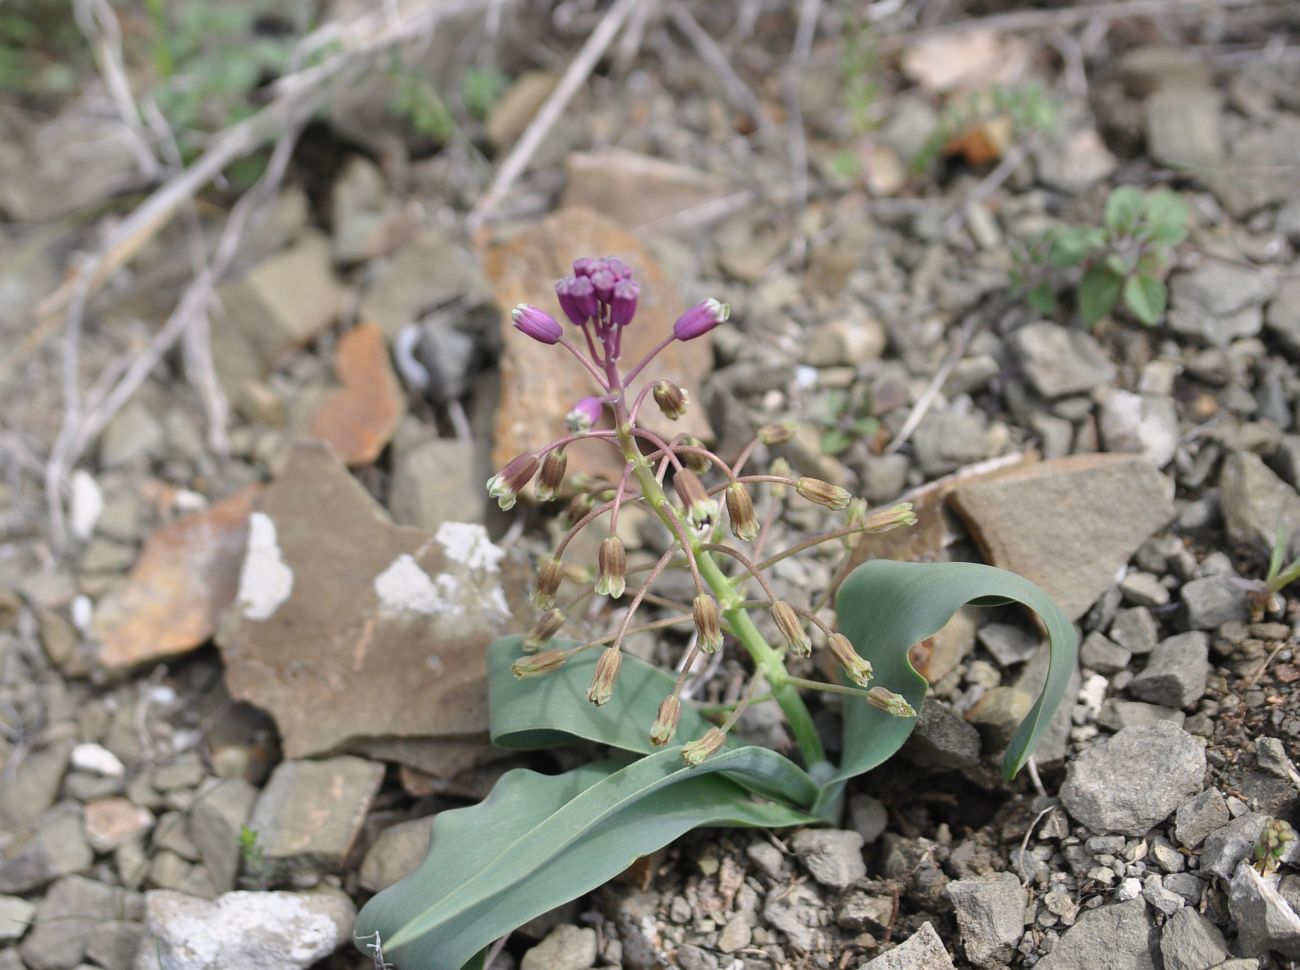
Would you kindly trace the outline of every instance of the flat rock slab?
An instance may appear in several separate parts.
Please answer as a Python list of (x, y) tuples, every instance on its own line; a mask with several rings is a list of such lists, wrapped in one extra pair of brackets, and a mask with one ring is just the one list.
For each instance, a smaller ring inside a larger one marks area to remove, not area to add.
[[(533, 303), (562, 320), (552, 287), (556, 279), (572, 274), (572, 260), (578, 257), (616, 255), (630, 267), (642, 290), (634, 322), (625, 330), (622, 359), (630, 367), (669, 334), (676, 318), (688, 308), (684, 298), (641, 242), (617, 223), (587, 208), (565, 208), (507, 238), (488, 242), (485, 253), (486, 270), (500, 311), (504, 346), (501, 358), (501, 391), (493, 463), (499, 468), (518, 454), (544, 445), (565, 433), (565, 416), (578, 400), (597, 391), (596, 385), (572, 357), (559, 346), (546, 347), (514, 331), (508, 311), (519, 303)], [(701, 381), (712, 367), (712, 353), (705, 337), (686, 344), (674, 342), (656, 358), (630, 387), (631, 398), (647, 383), (666, 378), (686, 389), (693, 404), (681, 421), (668, 421), (653, 406), (643, 408), (641, 422), (652, 430), (670, 436), (683, 432), (707, 440), (713, 436), (702, 406)], [(569, 472), (616, 474), (620, 467), (610, 448), (588, 445), (569, 449)], [(569, 336), (579, 333), (566, 322)]]
[(326, 873), (340, 870), (353, 847), (384, 774), (384, 765), (348, 755), (319, 761), (293, 760), (280, 762), (254, 805), (248, 826), (257, 836), (267, 877), (291, 877), (300, 873)]
[(595, 210), (627, 227), (641, 226), (723, 197), (728, 193), (728, 182), (720, 177), (658, 158), (618, 148), (611, 148), (592, 152), (571, 153), (566, 160), (568, 180), (562, 202), (565, 207), (582, 206)]
[(434, 535), (394, 524), (324, 443), (297, 442), (280, 477), (265, 491), (253, 514), (237, 599), (224, 616), (218, 635), (230, 695), (269, 711), (281, 731), (286, 757), (295, 758), (364, 748), (368, 743), (449, 737), (464, 741), (484, 741), (487, 728), (485, 649), (493, 639), (520, 626), (515, 617), (529, 615), (523, 600), (528, 584), (523, 568), (506, 561), (479, 524), (443, 523)]
[(1280, 530), (1290, 556), (1300, 555), (1300, 492), (1277, 476), (1256, 454), (1245, 452), (1233, 452), (1225, 459), (1219, 481), (1223, 513), (1229, 537), (1235, 542), (1250, 546), (1258, 553), (1263, 554), (1271, 550)]
[(1052, 951), (1036, 965), (1043, 970), (1093, 970), (1104, 967), (1108, 970), (1157, 970), (1161, 965), (1157, 930), (1146, 914), (1146, 904), (1140, 897), (1132, 900), (1102, 907), (1082, 913), (1075, 924), (1065, 932)]
[(210, 901), (167, 890), (153, 890), (145, 895), (146, 932), (133, 970), (301, 970), (318, 962), (349, 940), (356, 909), (344, 893), (334, 890), (305, 893), (277, 892), (231, 892)]
[(926, 921), (916, 933), (894, 948), (862, 965), (860, 970), (953, 970), (954, 966), (938, 934), (930, 923)]
[(179, 520), (151, 534), (124, 588), (106, 597), (96, 609), (91, 629), (101, 642), (99, 661), (110, 670), (122, 670), (183, 654), (203, 644), (214, 634), (221, 611), (234, 599), (247, 536), (249, 515), (259, 489), (253, 485), (198, 513)]
[(384, 332), (378, 324), (364, 323), (344, 333), (335, 350), (335, 374), (341, 385), (328, 393), (311, 419), (309, 434), (330, 443), (349, 466), (369, 464), (375, 461), (396, 431), (406, 411), (405, 396), (392, 365)]
[(1172, 722), (1160, 721), (1147, 725), (1125, 728), (1107, 741), (1089, 748), (1071, 763), (1060, 791), (1061, 801), (1071, 816), (1097, 834), (1118, 833), (1134, 836), (1143, 835), (1201, 789), (1206, 767), (1205, 751), (1196, 739)]
[(1174, 514), (1168, 480), (1146, 458), (1084, 453), (1019, 468), (1015, 473), (961, 486), (952, 493), (952, 500), (990, 564), (1017, 572), (1044, 588), (1071, 619), (1078, 619), (1113, 582), (1117, 572), (1147, 538), (1171, 520)]

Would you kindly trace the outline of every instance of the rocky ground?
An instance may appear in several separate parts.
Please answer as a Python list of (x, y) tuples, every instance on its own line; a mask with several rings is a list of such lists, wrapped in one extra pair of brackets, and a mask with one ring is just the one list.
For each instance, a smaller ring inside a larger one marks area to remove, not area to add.
[[(857, 781), (836, 830), (699, 832), (511, 936), (492, 966), (528, 970), (1010, 966), (1250, 970), (1300, 961), (1300, 874), (1274, 820), (1298, 820), (1300, 602), (1261, 584), (1276, 537), (1300, 555), (1300, 180), (1300, 60), (1285, 42), (1300, 22), (1284, 5), (1090, 19), (1063, 8), (1056, 23), (988, 21), (979, 29), (927, 34), (933, 5), (904, 3), (866, 31), (826, 3), (807, 65), (789, 72), (797, 9), (748, 4), (734, 21), (703, 5), (653, 4), (637, 43), (616, 44), (487, 225), (470, 232), (465, 217), (602, 13), (585, 3), (507, 11), (496, 48), (511, 82), (489, 112), (433, 145), (393, 110), (393, 76), (380, 72), (339, 95), (305, 132), (278, 193), (243, 240), (211, 321), (212, 365), (231, 408), (227, 442), (205, 425), (201, 395), (179, 355), (167, 356), (94, 439), (66, 483), (66, 543), (51, 534), (43, 471), (65, 412), (59, 384), (67, 348), (33, 308), (138, 200), (143, 178), (96, 81), (57, 105), (7, 111), (0, 161), (0, 454), (0, 970), (374, 967), (349, 944), (355, 908), (421, 858), (434, 813), (482, 798), (505, 768), (562, 764), (571, 756), (504, 755), (487, 745), (482, 650), (495, 637), (530, 625), (529, 569), (564, 530), (558, 505), (490, 509), (481, 484), (503, 459), (552, 437), (582, 386), (566, 362), (513, 338), (503, 311), (521, 300), (543, 304), (572, 255), (616, 253), (636, 269), (645, 293), (638, 339), (653, 343), (681, 307), (714, 295), (734, 308), (708, 354), (666, 359), (666, 370), (692, 392), (692, 430), (731, 456), (767, 421), (803, 422), (779, 457), (881, 504), (907, 496), (921, 512), (916, 530), (870, 538), (853, 556), (983, 560), (1021, 572), (1049, 590), (1082, 631), (1079, 671), (1029, 774), (1004, 785), (995, 765), (1047, 671), (1043, 643), (1022, 613), (968, 609), (912, 655), (934, 690), (898, 763)], [(1189, 206), (1191, 235), (1171, 255), (1168, 314), (1152, 329), (1117, 311), (1087, 330), (1072, 311), (1071, 279), (1055, 316), (1032, 309), (1016, 288), (1018, 253), (1055, 225), (1099, 222), (1111, 187), (1167, 185)], [(194, 274), (180, 222), (153, 240), (90, 301), (74, 374), (104, 386), (138, 358)], [(1048, 94), (1053, 124), (1026, 130), (1003, 104), (952, 122), (955, 91), (1021, 91), (1034, 82)], [(785, 561), (773, 576), (784, 595), (807, 604), (829, 585), (837, 562), (829, 553)], [(437, 81), (483, 38), (466, 26), (411, 53), (412, 69)], [(380, 578), (399, 561), (438, 579), (435, 598), (384, 598)], [(809, 179), (791, 178), (790, 77), (799, 90)], [(630, 508), (619, 526), (630, 551), (663, 548), (657, 527)], [(699, 688), (708, 701), (734, 697), (744, 668), (730, 655)], [(741, 725), (777, 748), (790, 740), (762, 704)], [(214, 189), (193, 214), (209, 239), (233, 198)], [(777, 503), (777, 538), (810, 528), (806, 507)], [(644, 634), (631, 650), (670, 663), (682, 641)], [(817, 715), (835, 737), (834, 704)], [(1278, 865), (1251, 866), (1260, 845)]]

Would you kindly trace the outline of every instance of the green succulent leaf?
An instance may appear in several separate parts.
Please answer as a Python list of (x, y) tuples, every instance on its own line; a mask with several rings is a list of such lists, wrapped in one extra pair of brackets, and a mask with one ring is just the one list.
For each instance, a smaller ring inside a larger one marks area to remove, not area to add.
[(685, 767), (677, 750), (662, 751), (630, 763), (607, 760), (552, 777), (521, 769), (506, 773), (486, 801), (468, 808), (442, 812), (434, 819), (428, 855), (412, 875), (374, 897), (359, 913), (355, 933), (359, 946), (380, 939), (385, 959), (401, 970), (458, 970), (492, 941), (552, 907), (598, 887), (643, 855), (653, 852), (695, 827), (710, 825), (782, 827), (817, 821), (812, 815), (778, 803), (757, 801), (731, 777), (756, 778), (765, 785), (784, 759), (767, 749), (750, 746), (721, 752), (695, 768)]
[(1104, 218), (1104, 226), (1113, 236), (1124, 235), (1134, 231), (1142, 217), (1144, 208), (1144, 197), (1142, 191), (1133, 186), (1121, 186), (1112, 191), (1107, 200)]
[(1123, 295), (1124, 306), (1142, 323), (1147, 326), (1155, 326), (1164, 314), (1167, 301), (1166, 287), (1161, 280), (1139, 273), (1131, 276), (1124, 282)]
[(1098, 229), (1088, 226), (1080, 226), (1063, 229), (1053, 237), (1048, 256), (1048, 261), (1051, 266), (1058, 269), (1072, 268), (1079, 265), (1094, 251), (1105, 244), (1104, 234)]
[(1145, 197), (1143, 208), (1143, 236), (1153, 244), (1164, 246), (1177, 245), (1185, 240), (1188, 233), (1189, 211), (1183, 200), (1171, 191), (1162, 189), (1152, 192)]
[(1124, 279), (1105, 265), (1098, 265), (1091, 268), (1084, 276), (1079, 285), (1078, 292), (1078, 306), (1080, 314), (1086, 323), (1091, 326), (1109, 313), (1114, 307), (1119, 298)]
[[(980, 564), (966, 563), (907, 563), (882, 560), (867, 562), (853, 571), (841, 587), (837, 597), (838, 626), (860, 655), (874, 665), (874, 683), (903, 696), (919, 712), (927, 691), (927, 683), (907, 660), (910, 647), (938, 632), (959, 608), (967, 603), (984, 606), (1018, 602), (1034, 610), (1046, 628), (1050, 646), (1049, 670), (1041, 695), (1015, 733), (1004, 757), (1004, 774), (1009, 780), (1023, 766), (1059, 705), (1076, 664), (1078, 639), (1075, 629), (1050, 596), (1033, 583), (1013, 573)], [(841, 783), (880, 765), (900, 749), (915, 725), (915, 718), (896, 718), (860, 700), (845, 697), (843, 762), (832, 783)]]

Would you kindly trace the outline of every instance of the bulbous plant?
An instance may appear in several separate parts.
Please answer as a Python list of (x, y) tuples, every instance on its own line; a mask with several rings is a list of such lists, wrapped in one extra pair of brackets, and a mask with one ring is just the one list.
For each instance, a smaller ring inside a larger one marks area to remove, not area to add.
[[(540, 308), (523, 304), (512, 311), (515, 328), (543, 344), (562, 346), (579, 361), (598, 390), (577, 402), (568, 416), (569, 434), (540, 450), (516, 457), (487, 486), (504, 510), (534, 478), (540, 499), (556, 498), (564, 480), (567, 447), (583, 444), (615, 450), (622, 467), (616, 481), (579, 494), (571, 506), (572, 528), (538, 568), (533, 601), (540, 615), (528, 635), (502, 638), (488, 649), (490, 727), (495, 744), (512, 749), (542, 748), (573, 741), (599, 742), (619, 754), (556, 776), (515, 769), (505, 774), (485, 802), (436, 816), (428, 856), (412, 875), (370, 900), (358, 918), (357, 941), (380, 962), (405, 970), (448, 970), (481, 965), (487, 946), (516, 926), (603, 883), (635, 861), (695, 827), (718, 825), (773, 827), (834, 823), (839, 816), (846, 782), (888, 760), (906, 740), (926, 692), (926, 681), (908, 664), (907, 649), (937, 632), (963, 604), (1023, 603), (1038, 613), (1050, 637), (1050, 666), (1042, 693), (1013, 737), (1003, 764), (1008, 779), (1021, 768), (1065, 691), (1077, 648), (1075, 629), (1045, 593), (1019, 576), (979, 564), (868, 562), (844, 578), (836, 598), (837, 631), (821, 617), (827, 591), (807, 608), (778, 593), (764, 574), (775, 564), (819, 544), (910, 525), (916, 519), (906, 503), (874, 511), (836, 485), (790, 474), (779, 460), (763, 475), (744, 471), (760, 444), (774, 444), (791, 434), (786, 426), (767, 426), (730, 464), (685, 434), (665, 439), (638, 421), (649, 401), (670, 419), (681, 418), (690, 404), (684, 390), (665, 380), (635, 383), (659, 353), (675, 341), (694, 341), (728, 319), (728, 307), (712, 299), (688, 309), (646, 357), (625, 371), (620, 361), (623, 331), (634, 322), (639, 291), (628, 268), (616, 258), (578, 260), (555, 290), (572, 332)], [(696, 659), (737, 644), (753, 672), (737, 703), (704, 710), (682, 695)], [(840, 524), (764, 558), (761, 551), (781, 495), (789, 491), (842, 517)], [(737, 741), (732, 730), (748, 705), (770, 696), (784, 713), (802, 765), (773, 750)], [(669, 549), (653, 561), (629, 565), (617, 532), (620, 509), (635, 501), (650, 509), (670, 535)], [(694, 629), (676, 675), (624, 653), (629, 635), (678, 625)], [(619, 600), (631, 594), (613, 633), (583, 643), (559, 638), (567, 618), (594, 595)], [(844, 725), (839, 762), (831, 764), (804, 698), (814, 690), (839, 694)], [(633, 625), (646, 600), (673, 605), (651, 591), (666, 569), (688, 570), (694, 597), (663, 620)], [(565, 559), (573, 537), (589, 526), (605, 529), (594, 578)], [(787, 657), (806, 657), (820, 649), (827, 682), (796, 677), (787, 669)], [(753, 488), (772, 492), (762, 517), (755, 512)], [(586, 587), (561, 605), (563, 586), (573, 579)], [(613, 427), (598, 427), (607, 412)]]

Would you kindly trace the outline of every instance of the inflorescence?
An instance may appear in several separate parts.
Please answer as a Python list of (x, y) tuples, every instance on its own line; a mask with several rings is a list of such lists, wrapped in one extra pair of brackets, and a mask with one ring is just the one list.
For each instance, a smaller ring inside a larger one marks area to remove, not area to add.
[[(601, 648), (587, 699), (599, 707), (613, 699), (627, 635), (691, 622), (695, 631), (672, 692), (663, 700), (649, 735), (655, 745), (665, 745), (673, 738), (680, 714), (682, 691), (697, 655), (717, 653), (729, 633), (749, 652), (756, 669), (748, 690), (723, 723), (683, 747), (683, 759), (695, 765), (723, 746), (727, 733), (764, 679), (784, 711), (805, 753), (821, 750), (795, 686), (852, 694), (891, 714), (910, 717), (914, 713), (901, 696), (871, 684), (871, 665), (817, 615), (827, 596), (811, 610), (778, 598), (763, 573), (775, 563), (823, 542), (838, 539), (850, 544), (857, 536), (914, 524), (915, 516), (907, 503), (873, 511), (843, 488), (814, 478), (794, 476), (779, 458), (765, 475), (743, 473), (757, 447), (789, 440), (794, 429), (780, 424), (764, 427), (731, 464), (685, 433), (666, 439), (638, 423), (648, 399), (670, 420), (682, 419), (691, 405), (687, 392), (668, 380), (647, 381), (632, 397), (632, 385), (656, 356), (673, 342), (695, 340), (729, 319), (729, 306), (711, 299), (685, 310), (667, 335), (630, 369), (620, 367), (623, 331), (634, 322), (640, 291), (628, 266), (616, 257), (576, 259), (573, 274), (555, 283), (557, 300), (573, 331), (536, 306), (521, 304), (512, 311), (513, 327), (541, 343), (565, 347), (585, 369), (599, 391), (578, 401), (567, 415), (568, 435), (515, 458), (487, 482), (488, 493), (507, 511), (532, 480), (540, 502), (561, 497), (569, 445), (592, 440), (619, 453), (623, 470), (617, 481), (579, 491), (568, 509), (572, 527), (538, 569), (532, 601), (541, 614), (523, 642), (528, 653), (512, 666), (517, 677), (541, 676), (558, 668), (579, 651)], [(846, 515), (843, 525), (760, 560), (760, 554), (780, 498), (790, 486), (805, 500)], [(568, 615), (594, 594), (619, 600), (629, 592), (628, 578), (645, 574), (612, 634), (573, 647), (542, 649), (560, 633)], [(672, 534), (673, 542), (657, 560), (629, 566), (617, 529), (620, 508), (632, 502), (644, 502)], [(696, 587), (693, 601), (665, 620), (633, 627), (633, 619), (666, 568), (688, 568)], [(821, 683), (789, 677), (782, 656), (808, 657), (814, 647), (808, 626), (819, 628), (827, 650), (849, 685)], [(565, 563), (565, 552), (576, 534), (607, 516), (607, 534), (600, 545), (595, 579)], [(749, 610), (768, 610), (781, 640), (770, 646), (751, 621)], [(558, 605), (562, 582), (582, 576), (588, 588), (564, 605)], [(766, 486), (772, 498), (762, 519), (756, 512), (750, 487)], [(751, 580), (763, 591), (760, 599), (745, 598)], [(739, 568), (728, 576), (717, 559), (731, 559)], [(751, 552), (723, 541), (726, 531)], [(663, 488), (670, 472), (675, 503)], [(716, 477), (719, 483), (707, 486), (702, 476)], [(600, 427), (607, 414), (612, 426)]]

